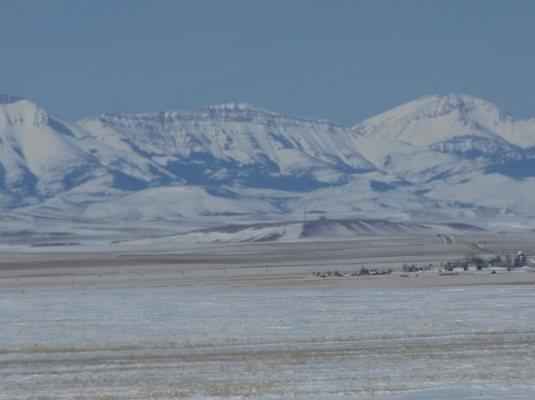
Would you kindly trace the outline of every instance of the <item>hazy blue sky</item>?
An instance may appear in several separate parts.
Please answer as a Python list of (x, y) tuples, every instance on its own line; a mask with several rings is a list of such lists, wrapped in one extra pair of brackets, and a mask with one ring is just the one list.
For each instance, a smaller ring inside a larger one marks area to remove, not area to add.
[(54, 113), (70, 119), (106, 111), (134, 112), (189, 108), (226, 102), (247, 102), (291, 115), (316, 116), (350, 124), (411, 99), (427, 94), (457, 92), (468, 93), (493, 101), (517, 117), (535, 116), (535, 1), (377, 1), (289, 1), (157, 1), (52, 1), (0, 0), (0, 92), (22, 95), (38, 102)]

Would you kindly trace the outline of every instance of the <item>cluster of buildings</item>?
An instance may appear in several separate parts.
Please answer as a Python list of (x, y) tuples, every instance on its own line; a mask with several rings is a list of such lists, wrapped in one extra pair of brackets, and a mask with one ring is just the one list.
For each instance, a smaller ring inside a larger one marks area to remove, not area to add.
[(473, 257), (469, 259), (445, 263), (447, 264), (442, 265), (442, 271), (455, 272), (478, 271), (485, 269), (505, 269), (510, 270), (527, 266), (529, 265), (529, 261), (525, 253), (520, 251), (516, 254), (504, 256), (499, 255), (489, 259), (485, 259), (478, 257)]
[[(499, 255), (486, 259), (475, 256), (468, 257), (463, 260), (454, 261), (438, 264), (429, 264), (424, 266), (415, 264), (409, 265), (403, 265), (401, 276), (408, 277), (407, 273), (433, 272), (440, 274), (455, 274), (465, 272), (473, 272), (485, 270), (495, 273), (499, 271), (511, 270), (528, 266), (535, 267), (535, 261), (529, 259), (524, 252), (520, 251), (518, 253), (509, 255)], [(395, 271), (391, 268), (384, 269), (376, 268), (370, 270), (363, 266), (359, 271), (349, 272), (332, 271), (318, 272), (314, 272), (313, 275), (320, 278), (337, 278), (347, 276), (380, 275), (386, 275), (391, 274)]]

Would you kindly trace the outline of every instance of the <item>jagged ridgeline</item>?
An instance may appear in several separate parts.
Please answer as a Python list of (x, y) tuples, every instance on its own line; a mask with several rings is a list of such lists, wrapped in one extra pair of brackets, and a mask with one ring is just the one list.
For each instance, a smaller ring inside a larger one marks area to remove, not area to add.
[(490, 103), (465, 95), (429, 96), (408, 103), (367, 120), (351, 128), (319, 119), (289, 117), (245, 104), (226, 104), (193, 110), (131, 115), (105, 114), (72, 122), (53, 116), (36, 104), (20, 97), (0, 95), (0, 206), (3, 211), (89, 217), (198, 219), (215, 217), (259, 219), (291, 215), (368, 216), (494, 217), (504, 215), (528, 215), (535, 204), (535, 120), (517, 120)]

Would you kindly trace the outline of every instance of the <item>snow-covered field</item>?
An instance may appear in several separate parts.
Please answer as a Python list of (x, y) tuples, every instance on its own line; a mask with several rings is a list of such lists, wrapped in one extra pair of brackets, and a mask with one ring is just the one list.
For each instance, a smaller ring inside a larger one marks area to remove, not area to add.
[[(311, 273), (317, 262), (284, 262), (277, 257), (287, 251), (307, 253), (312, 243), (270, 246), (255, 245), (217, 250), (221, 253), (177, 255), (87, 255), (87, 263), (67, 254), (29, 255), (4, 255), (0, 271), (0, 399), (208, 399), (223, 398), (288, 399), (526, 399), (535, 398), (535, 273), (460, 276), (408, 277), (354, 277), (336, 280), (315, 279)], [(348, 267), (366, 256), (364, 250), (351, 256), (351, 247), (364, 246), (364, 242), (329, 243), (321, 253), (332, 256), (345, 254)], [(459, 244), (442, 243), (453, 248)]]

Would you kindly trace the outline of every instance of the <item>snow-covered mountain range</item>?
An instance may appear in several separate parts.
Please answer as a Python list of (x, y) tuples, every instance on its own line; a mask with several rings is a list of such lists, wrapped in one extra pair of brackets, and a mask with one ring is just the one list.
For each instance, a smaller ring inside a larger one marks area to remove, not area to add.
[(72, 217), (198, 220), (204, 219), (259, 220), (309, 214), (337, 217), (454, 218), (510, 216), (531, 218), (535, 204), (535, 119), (517, 120), (490, 103), (470, 96), (469, 95), (428, 96), (405, 104), (350, 127), (318, 119), (289, 117), (245, 104), (227, 104), (188, 111), (174, 111), (139, 115), (105, 114), (70, 123), (50, 114), (33, 102), (13, 96), (0, 96), (0, 209), (7, 213)]

